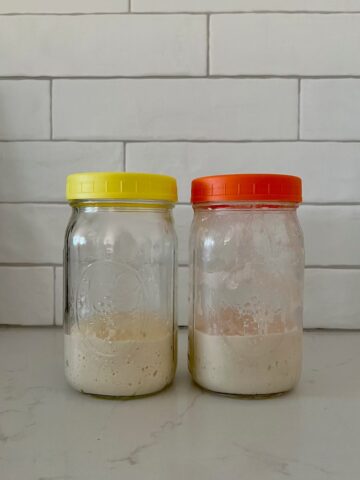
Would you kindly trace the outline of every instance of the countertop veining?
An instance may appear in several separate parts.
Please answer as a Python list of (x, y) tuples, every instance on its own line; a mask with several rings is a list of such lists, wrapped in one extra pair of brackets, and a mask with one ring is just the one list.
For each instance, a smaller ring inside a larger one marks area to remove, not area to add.
[(251, 480), (276, 480), (284, 478), (300, 480), (360, 479), (360, 457), (359, 450), (360, 428), (360, 332), (310, 332), (305, 334), (305, 357), (302, 381), (296, 390), (285, 396), (263, 400), (249, 400), (227, 397), (204, 392), (192, 384), (186, 369), (186, 331), (182, 330), (179, 336), (179, 366), (174, 385), (156, 396), (127, 401), (102, 399), (80, 394), (68, 387), (63, 376), (63, 332), (56, 328), (0, 328), (0, 480), (139, 480), (202, 480), (238, 479)]

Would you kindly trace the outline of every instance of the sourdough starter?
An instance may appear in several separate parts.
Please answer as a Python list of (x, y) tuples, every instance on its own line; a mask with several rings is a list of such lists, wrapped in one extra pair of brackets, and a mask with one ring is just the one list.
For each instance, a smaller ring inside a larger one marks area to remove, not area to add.
[(223, 393), (248, 395), (269, 394), (284, 392), (294, 387), (300, 378), (302, 358), (302, 331), (276, 333), (261, 335), (214, 335), (195, 329), (194, 334), (190, 336), (190, 367), (194, 380), (200, 385), (207, 389)]
[(160, 390), (172, 381), (175, 369), (174, 350), (174, 338), (172, 330), (165, 323), (149, 318), (146, 322), (134, 319), (128, 320), (118, 316), (108, 319), (94, 318), (79, 327), (75, 324), (70, 333), (65, 335), (65, 373), (68, 381), (76, 389), (86, 393), (114, 396), (125, 396), (146, 395)]

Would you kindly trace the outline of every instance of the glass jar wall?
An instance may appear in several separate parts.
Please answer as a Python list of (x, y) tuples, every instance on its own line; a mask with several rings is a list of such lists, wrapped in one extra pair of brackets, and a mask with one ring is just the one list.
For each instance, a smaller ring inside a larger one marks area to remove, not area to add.
[(161, 390), (173, 380), (176, 366), (176, 307), (175, 303), (176, 269), (176, 240), (172, 216), (172, 208), (176, 198), (176, 181), (170, 177), (154, 175), (122, 173), (75, 174), (69, 177), (67, 194), (73, 210), (66, 234), (64, 256), (65, 295), (64, 304), (65, 352), (65, 371), (68, 381), (75, 389), (88, 393), (113, 396), (132, 396), (149, 394)]
[(189, 368), (195, 382), (207, 389), (222, 393), (246, 395), (269, 395), (284, 392), (294, 387), (300, 378), (302, 359), (302, 310), (304, 261), (303, 238), (297, 217), (296, 210), (301, 198), (301, 180), (296, 177), (276, 175), (230, 175), (204, 178), (193, 181), (192, 194), (194, 213), (190, 244), (192, 264), (190, 277), (191, 315), (189, 323)]

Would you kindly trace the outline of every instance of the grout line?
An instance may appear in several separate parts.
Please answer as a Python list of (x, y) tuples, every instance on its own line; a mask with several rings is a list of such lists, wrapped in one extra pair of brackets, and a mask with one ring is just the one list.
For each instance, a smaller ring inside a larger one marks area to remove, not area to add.
[(143, 144), (147, 143), (152, 144), (160, 143), (164, 144), (177, 143), (200, 144), (249, 144), (284, 143), (308, 143), (306, 144), (317, 143), (344, 144), (356, 144), (360, 143), (360, 138), (354, 139), (308, 139), (304, 138), (298, 139), (291, 138), (287, 139), (224, 139), (185, 139), (129, 139), (116, 138), (108, 139), (99, 139), (95, 137), (91, 139), (73, 139), (69, 138), (43, 139), (0, 139), (0, 143), (72, 143), (115, 143), (138, 144)]
[(127, 143), (125, 140), (123, 143), (123, 171), (126, 172), (127, 170), (126, 153), (127, 155)]
[(337, 80), (360, 79), (360, 74), (336, 75), (312, 75), (290, 74), (250, 74), (215, 74), (210, 76), (193, 74), (183, 75), (171, 74), (145, 75), (59, 75), (55, 76), (43, 74), (37, 75), (0, 75), (0, 80), (75, 80), (114, 80), (118, 79), (141, 80), (205, 80), (269, 80), (273, 79), (284, 80), (297, 80), (301, 79), (306, 80)]
[(301, 79), (299, 79), (298, 82), (298, 89), (297, 94), (298, 92), (298, 97), (297, 110), (298, 108), (297, 115), (297, 139), (300, 140), (300, 127), (301, 115), (300, 111), (301, 105), (300, 98), (301, 100)]
[[(303, 10), (292, 10), (292, 11), (284, 9), (272, 10), (253, 10), (250, 9), (241, 11), (231, 10), (227, 11), (199, 12), (193, 12), (193, 14), (210, 13), (216, 15), (251, 15), (262, 14), (271, 15), (286, 14), (295, 15), (299, 14), (314, 15), (320, 15), (318, 14), (327, 15), (336, 15), (359, 14), (360, 10), (351, 10), (334, 11), (328, 10), (330, 11), (315, 10), (311, 11)], [(176, 12), (185, 14), (191, 12), (187, 12)], [(165, 14), (168, 12), (163, 12), (161, 13)], [(170, 12), (174, 14), (175, 12)], [(152, 13), (155, 14), (156, 12)]]
[(50, 139), (53, 140), (53, 81), (54, 80), (50, 79)]
[(304, 327), (303, 330), (308, 333), (319, 333), (317, 334), (326, 333), (355, 333), (359, 332), (359, 328), (345, 328), (341, 327), (337, 328), (331, 327), (327, 328), (321, 327)]
[(18, 262), (14, 263), (8, 262), (0, 262), (0, 267), (13, 267), (17, 268), (26, 267), (42, 267), (46, 268), (51, 267), (60, 267), (63, 265), (60, 263), (42, 263), (22, 262)]
[(53, 267), (53, 324), (55, 327), (56, 323), (56, 267)]
[[(205, 12), (140, 12), (129, 10), (131, 8), (131, 4), (130, 0), (128, 0), (128, 6), (128, 10), (119, 12), (105, 12), (101, 11), (93, 12), (70, 12), (66, 13), (62, 12), (38, 12), (30, 13), (32, 12), (8, 13), (0, 13), (0, 17), (4, 16), (51, 16), (78, 17), (87, 16), (128, 16), (131, 12), (131, 15), (144, 16), (171, 15), (187, 15), (189, 16), (194, 15), (198, 16), (200, 15), (204, 15)], [(251, 13), (249, 12), (236, 12), (239, 13)], [(348, 12), (351, 13), (360, 13), (360, 12)], [(342, 13), (340, 12), (333, 12), (336, 13)]]
[(51, 140), (49, 139), (12, 139), (0, 139), (0, 144), (3, 143), (47, 143), (45, 142), (52, 143), (109, 143), (122, 144), (126, 140), (111, 140), (93, 139), (89, 140), (73, 139), (60, 139), (56, 138)]
[(131, 0), (128, 0), (128, 12), (131, 13), (132, 13), (132, 7)]
[[(360, 270), (360, 265), (307, 265), (303, 268), (306, 270), (318, 269), (321, 270), (337, 270), (354, 271)], [(189, 267), (189, 263), (178, 263), (178, 267), (181, 268)]]
[(210, 14), (207, 14), (206, 17), (206, 76), (209, 77), (210, 73)]
[[(320, 140), (306, 139), (296, 140), (298, 139), (225, 139), (209, 139), (205, 140), (201, 139), (186, 139), (183, 138), (179, 139), (132, 139), (128, 140), (122, 139), (118, 139), (100, 140), (103, 142), (117, 142), (126, 141), (127, 144), (158, 143), (180, 143), (209, 144), (213, 143), (236, 144), (250, 144), (273, 143), (360, 143), (360, 139), (339, 140), (327, 139)], [(59, 139), (56, 141), (67, 141), (90, 142), (95, 142), (95, 139), (89, 140), (75, 140)]]
[[(0, 329), (4, 330), (11, 329), (40, 329), (49, 328), (53, 329), (54, 325), (50, 323), (48, 324), (32, 324), (28, 325), (18, 324), (14, 324), (0, 323)], [(57, 328), (61, 327), (56, 325), (55, 327)]]
[(352, 206), (359, 206), (360, 204), (360, 202), (330, 202), (332, 201), (326, 202), (305, 202), (307, 201), (303, 202), (302, 203), (300, 206), (336, 206), (347, 207), (347, 206), (351, 207)]
[(314, 15), (343, 15), (360, 14), (360, 10), (352, 10), (330, 11), (315, 10), (311, 11), (303, 10), (288, 10), (284, 9), (274, 10), (253, 10), (249, 9), (247, 10), (239, 11), (235, 10), (223, 11), (215, 11), (209, 12), (205, 10), (203, 11), (133, 11), (135, 10), (108, 12), (99, 11), (91, 12), (22, 12), (0, 13), (0, 16), (97, 16), (105, 16), (109, 15), (118, 16), (130, 15), (146, 16), (169, 15), (192, 15), (196, 16), (208, 13), (216, 15), (255, 15), (259, 14), (272, 15), (284, 14), (295, 15), (299, 14)]
[(306, 265), (305, 267), (305, 271), (306, 269), (310, 269), (335, 270), (360, 270), (360, 265)]

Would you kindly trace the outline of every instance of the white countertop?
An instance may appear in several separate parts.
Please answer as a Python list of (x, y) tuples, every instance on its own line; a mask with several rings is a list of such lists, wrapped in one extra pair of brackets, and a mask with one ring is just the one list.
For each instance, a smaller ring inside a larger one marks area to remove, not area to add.
[(304, 372), (301, 383), (295, 391), (282, 397), (263, 400), (246, 400), (205, 393), (192, 384), (186, 369), (186, 331), (180, 332), (179, 365), (175, 383), (159, 395), (128, 401), (102, 399), (80, 394), (68, 387), (63, 376), (63, 343), (62, 330), (54, 328), (0, 328), (0, 480), (7, 480), (179, 480), (233, 480), (276, 480), (284, 478), (303, 480), (359, 480), (360, 474), (360, 333), (306, 333)]

